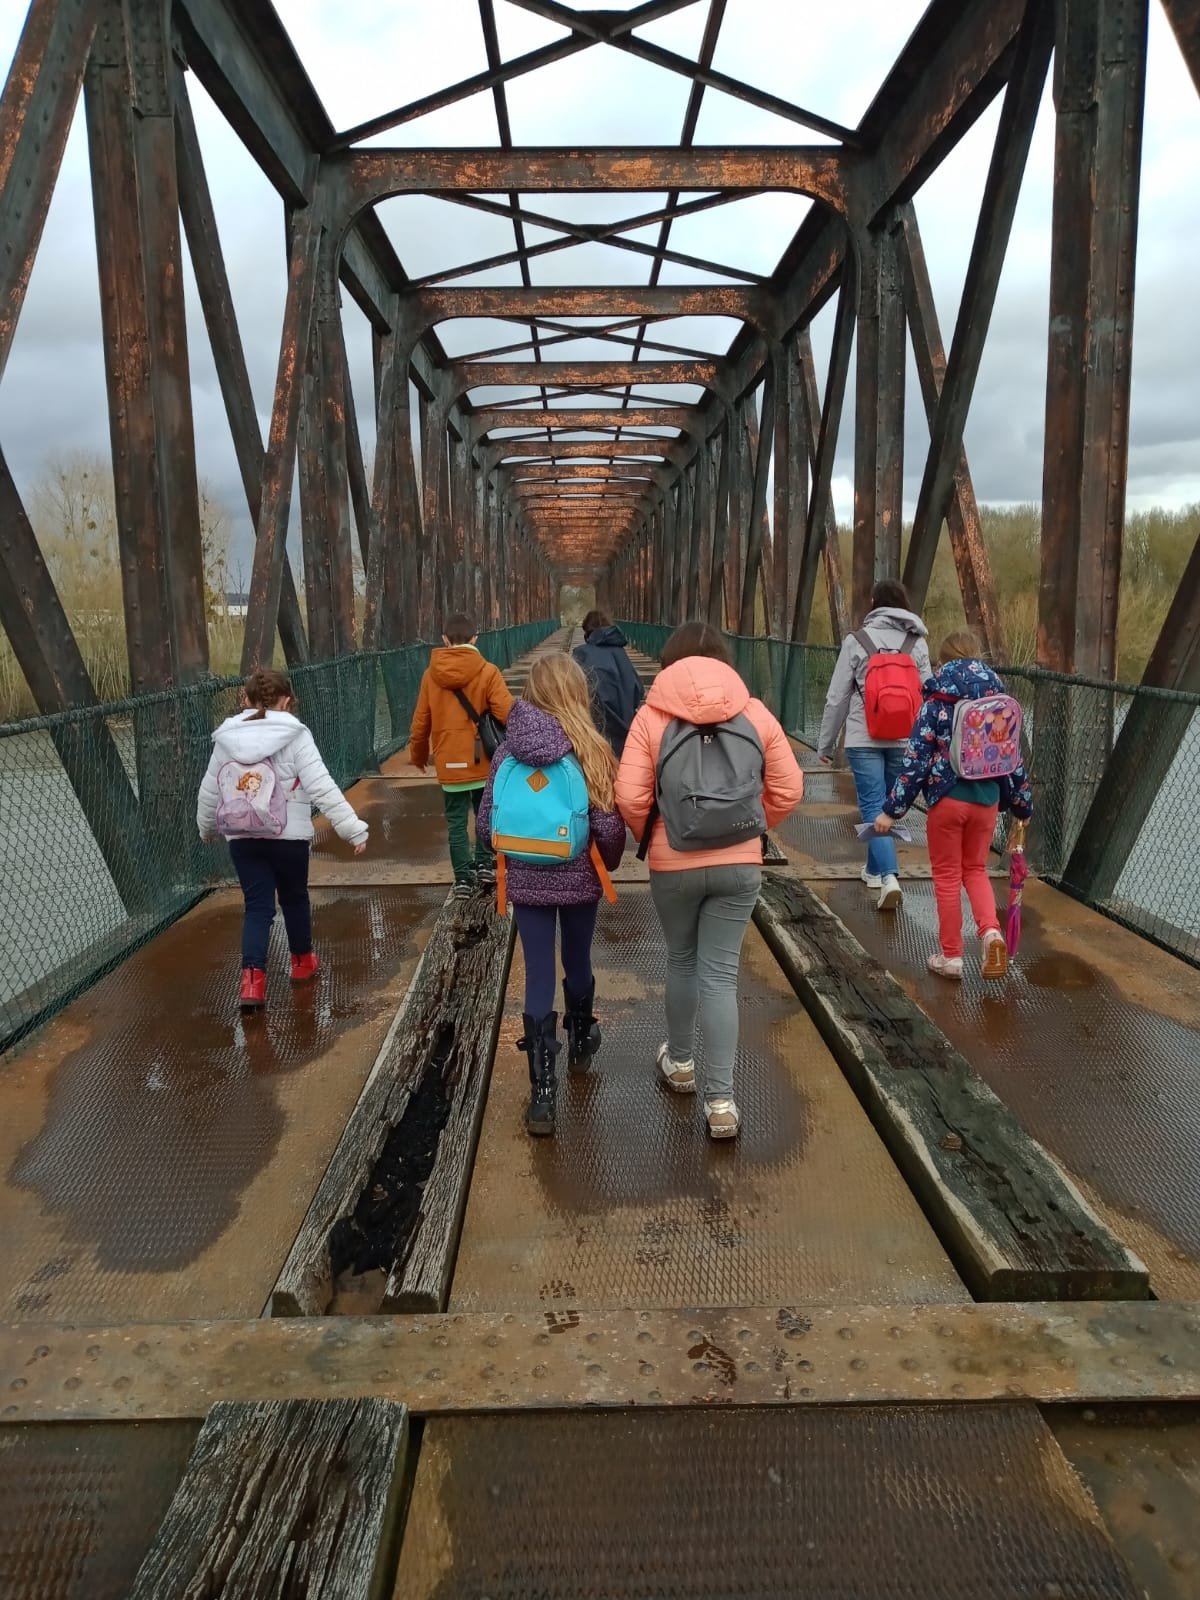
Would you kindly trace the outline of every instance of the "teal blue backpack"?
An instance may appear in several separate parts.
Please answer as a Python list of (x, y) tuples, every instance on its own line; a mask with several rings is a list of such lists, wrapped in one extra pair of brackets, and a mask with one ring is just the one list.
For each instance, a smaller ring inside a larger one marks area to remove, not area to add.
[(493, 783), (492, 845), (497, 853), (517, 861), (537, 865), (555, 865), (574, 860), (588, 849), (590, 837), (588, 792), (582, 769), (572, 754), (544, 767), (529, 766), (510, 755), (500, 764)]

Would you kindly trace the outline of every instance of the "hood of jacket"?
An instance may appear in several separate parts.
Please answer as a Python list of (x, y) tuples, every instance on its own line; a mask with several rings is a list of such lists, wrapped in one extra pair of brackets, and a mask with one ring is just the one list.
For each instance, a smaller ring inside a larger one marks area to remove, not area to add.
[(474, 646), (460, 645), (436, 648), (431, 653), (429, 670), (434, 683), (446, 690), (465, 690), (483, 672), (486, 660)]
[(625, 636), (617, 625), (614, 624), (595, 629), (587, 636), (584, 642), (586, 647), (625, 648), (628, 642)]
[(274, 755), (304, 731), (305, 725), (291, 713), (268, 710), (264, 718), (259, 718), (251, 712), (241, 712), (225, 720), (212, 735), (214, 744), (225, 759), (233, 759), (245, 765), (263, 760)]
[(928, 637), (928, 627), (917, 614), (899, 607), (879, 607), (867, 614), (862, 626), (878, 639), (890, 631), (899, 636), (899, 643), (908, 633), (920, 638)]
[(924, 686), (926, 698), (936, 697), (945, 700), (968, 700), (1005, 692), (1003, 682), (992, 669), (977, 659), (958, 659), (947, 664), (934, 673)]
[(530, 766), (539, 767), (551, 764), (572, 752), (573, 747), (562, 727), (554, 717), (523, 699), (517, 699), (506, 723), (505, 740), (508, 750), (516, 759)]
[(702, 725), (727, 721), (745, 710), (751, 697), (745, 683), (731, 666), (708, 657), (694, 656), (681, 659), (658, 674), (647, 695), (647, 704), (671, 717)]

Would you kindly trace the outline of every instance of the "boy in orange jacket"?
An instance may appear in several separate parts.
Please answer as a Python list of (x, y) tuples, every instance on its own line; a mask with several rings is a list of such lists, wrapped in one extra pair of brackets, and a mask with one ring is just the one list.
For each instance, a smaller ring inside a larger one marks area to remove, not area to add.
[(477, 839), (473, 856), (467, 819), (478, 810), (490, 767), (475, 721), (463, 703), (464, 699), (479, 717), (488, 712), (505, 724), (514, 702), (498, 668), (478, 652), (474, 622), (462, 613), (448, 617), (443, 635), (443, 648), (433, 650), (429, 667), (423, 676), (410, 733), (410, 758), (415, 768), (426, 770), (431, 752), (443, 794), (456, 898), (467, 898), (474, 888), (494, 884), (494, 855), (489, 846)]

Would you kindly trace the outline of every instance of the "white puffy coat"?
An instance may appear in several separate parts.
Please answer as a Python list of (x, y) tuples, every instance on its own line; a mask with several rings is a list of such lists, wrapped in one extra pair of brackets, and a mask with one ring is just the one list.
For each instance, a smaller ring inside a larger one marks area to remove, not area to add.
[(368, 824), (359, 818), (329, 773), (309, 729), (291, 713), (269, 709), (263, 718), (248, 710), (226, 719), (213, 734), (213, 753), (198, 794), (197, 825), (202, 838), (214, 834), (219, 795), (216, 776), (223, 763), (231, 759), (249, 766), (270, 756), (287, 799), (287, 822), (280, 839), (309, 841), (314, 835), (311, 812), (313, 804), (326, 816), (340, 837), (354, 845), (367, 841)]

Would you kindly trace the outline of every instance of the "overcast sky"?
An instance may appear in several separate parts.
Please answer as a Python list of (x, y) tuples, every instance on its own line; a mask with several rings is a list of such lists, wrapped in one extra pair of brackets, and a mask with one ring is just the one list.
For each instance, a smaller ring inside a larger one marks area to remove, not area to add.
[[(1179, 506), (1200, 499), (1200, 323), (1193, 306), (1200, 249), (1200, 105), (1160, 9), (1153, 3), (1139, 246), (1130, 485), (1130, 504)], [(79, 110), (0, 396), (0, 436), (19, 485), (28, 489), (56, 452), (108, 450), (108, 434), (86, 138)], [(1011, 503), (1040, 497), (1053, 131), (1048, 99), (1040, 119), (966, 436), (979, 498)], [(480, 70), (486, 65), (476, 0), (276, 0), (335, 125), (352, 125)], [(729, 0), (715, 66), (844, 123), (856, 123), (924, 8), (920, 0), (846, 0), (838, 7), (782, 0)], [(690, 89), (687, 80), (600, 46), (509, 86), (513, 139), (532, 145), (675, 143)], [(269, 416), (285, 283), (282, 210), (270, 187), (193, 78), (188, 78), (264, 434)], [(952, 330), (998, 111), (993, 107), (917, 197), (917, 206), (946, 343)], [(508, 223), (422, 197), (387, 202), (379, 211), (407, 270), (415, 276), (512, 247)], [(808, 205), (795, 197), (767, 195), (676, 223), (672, 247), (758, 272), (771, 271)], [(189, 266), (189, 326), (199, 467), (238, 525), (240, 551), (247, 550), (244, 500)], [(711, 90), (705, 97), (696, 141), (705, 145), (811, 141), (812, 134)], [(412, 146), (496, 144), (496, 126), (490, 93), (396, 129), (376, 142)], [(597, 244), (547, 256), (532, 265), (535, 284), (646, 281), (650, 261)], [(652, 209), (662, 196), (536, 196), (530, 206), (567, 219), (612, 220)], [(560, 29), (498, 0), (501, 49), (508, 58), (561, 36)], [(348, 302), (345, 314), (358, 405), (368, 448), (371, 436), (369, 339), (362, 315)], [(905, 476), (907, 511), (915, 501), (927, 435), (911, 363)], [(694, 57), (707, 8), (701, 3), (644, 31), (645, 36)], [(458, 323), (440, 330), (453, 355), (514, 339), (511, 326)], [(664, 340), (722, 349), (734, 327), (694, 318), (661, 328)], [(848, 407), (835, 474), (839, 516), (850, 515), (852, 410)], [(0, 4), (0, 63), (6, 73), (23, 19), (23, 0)], [(813, 329), (822, 381), (829, 340), (830, 308)], [(723, 281), (668, 264), (663, 282)], [(518, 283), (515, 266), (469, 279), (473, 283)], [(560, 352), (581, 358), (615, 355), (595, 341)], [(554, 236), (533, 228), (531, 243)]]

